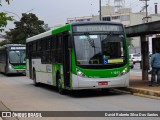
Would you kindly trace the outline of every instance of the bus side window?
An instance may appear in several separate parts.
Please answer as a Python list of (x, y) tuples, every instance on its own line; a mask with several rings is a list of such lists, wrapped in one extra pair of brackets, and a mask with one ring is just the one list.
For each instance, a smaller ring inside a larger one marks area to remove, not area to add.
[(35, 40), (32, 44), (32, 48), (33, 52), (32, 55), (33, 53), (33, 58), (36, 58), (36, 50), (37, 44), (36, 46), (36, 42)]
[(41, 44), (41, 40), (38, 40), (37, 47), (37, 51), (41, 51), (41, 47), (42, 49)]
[(57, 49), (56, 47), (57, 54), (57, 58), (56, 62), (58, 63), (62, 63), (62, 47), (61, 49), (62, 45), (61, 42), (62, 44), (62, 37), (60, 36), (57, 37), (59, 38), (55, 41), (57, 42), (57, 47), (56, 45)]
[(38, 40), (37, 43), (37, 58), (41, 58), (42, 54), (42, 44), (41, 40)]
[(51, 65), (52, 61), (52, 47), (51, 43), (52, 39), (52, 37), (51, 35), (48, 39), (48, 52), (49, 56), (48, 63), (50, 63)]
[(5, 49), (1, 51), (0, 54), (0, 63), (5, 63), (6, 59), (6, 57), (7, 53), (6, 53)]
[(41, 55), (42, 64), (46, 64), (46, 39), (42, 39), (42, 57)]
[(50, 48), (51, 50), (50, 41), (51, 37), (48, 37), (44, 40), (46, 40), (46, 46), (45, 55), (46, 61), (45, 59), (46, 64), (50, 64), (51, 62), (51, 55)]
[(28, 56), (29, 58), (32, 57), (32, 43), (28, 43), (28, 49), (29, 47), (28, 52)]
[(52, 45), (52, 63), (55, 63), (55, 56), (56, 52), (55, 54), (56, 50), (55, 52), (56, 48), (56, 37), (54, 36), (53, 35), (51, 43)]
[(26, 44), (26, 58), (28, 58), (28, 44)]

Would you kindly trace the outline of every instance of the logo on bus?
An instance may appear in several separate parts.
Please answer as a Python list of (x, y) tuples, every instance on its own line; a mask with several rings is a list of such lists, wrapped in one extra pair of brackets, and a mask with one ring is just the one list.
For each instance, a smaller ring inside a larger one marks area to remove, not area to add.
[(120, 71), (115, 71), (111, 72), (111, 74), (118, 75), (120, 74)]

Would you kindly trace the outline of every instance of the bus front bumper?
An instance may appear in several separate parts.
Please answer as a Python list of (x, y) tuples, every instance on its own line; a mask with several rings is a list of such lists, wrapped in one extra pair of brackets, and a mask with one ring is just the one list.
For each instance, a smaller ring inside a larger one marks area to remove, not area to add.
[[(84, 89), (89, 89), (108, 88), (124, 87), (128, 87), (129, 85), (129, 73), (126, 74), (122, 76), (110, 78), (87, 78), (78, 76), (73, 74), (72, 77), (72, 88), (73, 90)], [(103, 83), (105, 84), (100, 84)]]
[(25, 74), (26, 73), (24, 69), (8, 69), (7, 74), (11, 74), (14, 73), (12, 74), (17, 73), (21, 73)]

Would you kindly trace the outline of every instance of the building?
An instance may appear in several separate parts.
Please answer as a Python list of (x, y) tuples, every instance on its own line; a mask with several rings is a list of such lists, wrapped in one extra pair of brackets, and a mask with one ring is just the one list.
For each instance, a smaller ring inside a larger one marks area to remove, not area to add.
[(67, 23), (79, 22), (84, 21), (91, 21), (93, 18), (93, 16), (82, 16), (84, 17), (79, 17), (71, 18), (67, 18)]

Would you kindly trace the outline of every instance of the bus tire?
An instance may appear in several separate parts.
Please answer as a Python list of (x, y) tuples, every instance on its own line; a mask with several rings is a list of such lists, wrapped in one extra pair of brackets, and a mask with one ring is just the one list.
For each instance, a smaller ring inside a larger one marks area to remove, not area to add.
[(112, 90), (109, 88), (103, 88), (100, 90), (104, 93), (108, 93)]
[(33, 82), (34, 86), (36, 86), (37, 88), (38, 84), (36, 80), (36, 74), (34, 69), (33, 71)]
[(60, 79), (60, 74), (58, 73), (56, 78), (58, 91), (60, 94), (65, 94), (65, 92), (63, 88), (62, 89), (61, 77)]
[(8, 70), (6, 66), (5, 69), (5, 75), (8, 75)]

